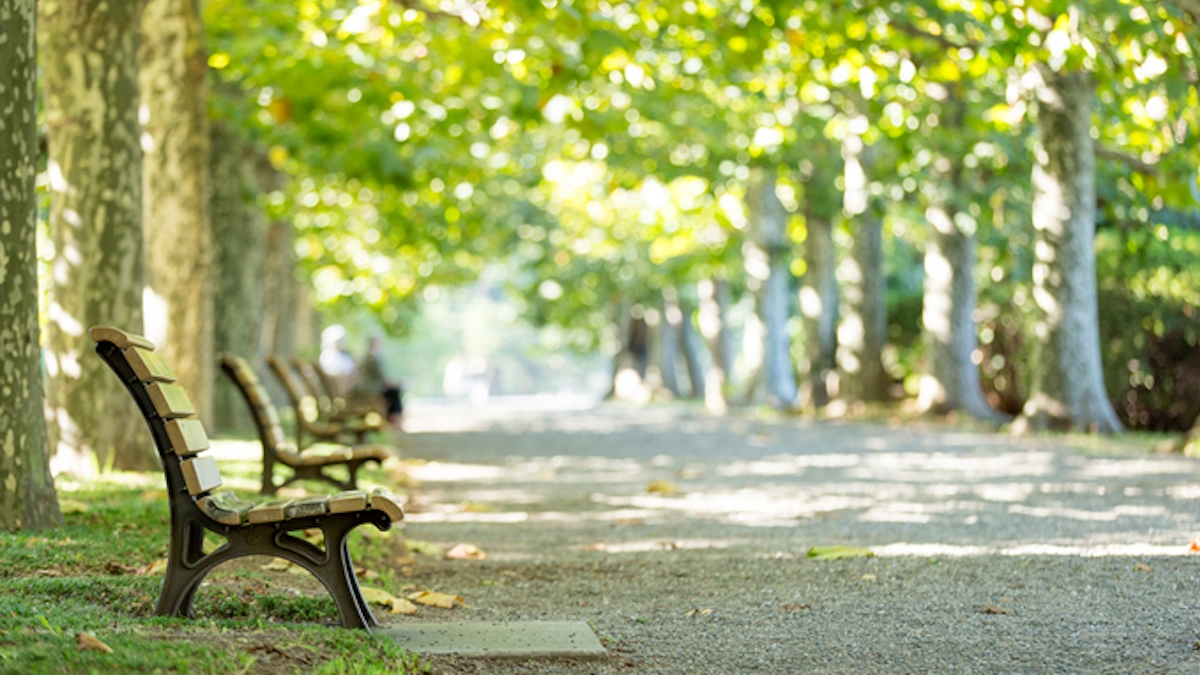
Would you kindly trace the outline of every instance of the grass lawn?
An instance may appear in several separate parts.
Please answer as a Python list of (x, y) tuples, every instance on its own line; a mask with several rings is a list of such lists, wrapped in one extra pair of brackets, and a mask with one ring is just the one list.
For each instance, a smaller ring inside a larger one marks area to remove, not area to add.
[[(59, 482), (59, 495), (67, 525), (60, 529), (34, 533), (0, 534), (0, 673), (94, 673), (129, 672), (164, 673), (378, 673), (421, 672), (426, 669), (415, 658), (390, 641), (376, 639), (363, 631), (341, 629), (333, 602), (315, 579), (300, 569), (265, 569), (272, 561), (263, 557), (246, 557), (217, 568), (196, 595), (196, 620), (159, 618), (153, 615), (162, 581), (161, 564), (168, 551), (168, 509), (162, 473), (108, 473), (89, 483)], [(404, 541), (397, 528), (384, 534), (364, 525), (350, 538), (352, 557), (372, 587), (399, 588), (393, 560), (403, 555)], [(245, 442), (219, 441), (213, 443), (227, 487), (243, 497), (257, 500), (258, 462), (228, 460)], [(393, 485), (386, 471), (376, 469), (359, 472), (364, 484)], [(79, 649), (79, 632), (94, 636), (113, 651)], [(318, 483), (300, 483), (297, 488), (316, 495), (335, 491)], [(219, 545), (220, 537), (211, 536), (211, 547)]]

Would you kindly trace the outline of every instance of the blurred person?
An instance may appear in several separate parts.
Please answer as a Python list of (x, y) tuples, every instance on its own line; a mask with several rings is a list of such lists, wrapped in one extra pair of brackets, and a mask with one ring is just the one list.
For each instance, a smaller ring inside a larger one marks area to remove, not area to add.
[(350, 394), (354, 397), (379, 401), (381, 410), (386, 416), (392, 427), (397, 430), (402, 430), (403, 424), (402, 411), (403, 413), (402, 392), (399, 382), (388, 375), (382, 350), (383, 340), (380, 336), (374, 335), (369, 338), (367, 350), (357, 364), (357, 374)]
[(324, 329), (321, 336), (321, 350), (318, 361), (323, 372), (327, 375), (338, 390), (329, 392), (331, 396), (342, 397), (347, 395), (357, 375), (357, 366), (353, 357), (346, 349), (346, 330), (341, 324), (333, 324)]

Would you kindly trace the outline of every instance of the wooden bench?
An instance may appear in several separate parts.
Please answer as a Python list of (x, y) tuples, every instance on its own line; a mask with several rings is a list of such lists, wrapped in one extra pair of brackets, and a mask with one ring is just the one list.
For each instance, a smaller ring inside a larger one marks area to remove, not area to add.
[(383, 430), (384, 418), (376, 413), (359, 418), (350, 418), (335, 420), (321, 417), (319, 404), (315, 397), (304, 392), (291, 368), (279, 357), (273, 355), (266, 358), (268, 366), (284, 390), (290, 404), (294, 410), (296, 422), (296, 447), (304, 450), (307, 437), (312, 437), (314, 442), (363, 442), (367, 433)]
[[(391, 455), (386, 448), (378, 445), (334, 446), (327, 449), (311, 448), (302, 452), (287, 440), (281, 426), (278, 413), (261, 381), (245, 359), (231, 354), (222, 354), (218, 358), (221, 368), (232, 381), (246, 402), (258, 431), (263, 450), (262, 494), (274, 495), (277, 489), (300, 479), (311, 479), (323, 481), (344, 490), (357, 489), (357, 471), (368, 462), (380, 463)], [(274, 472), (279, 464), (291, 470), (292, 475), (279, 485), (275, 483)], [(326, 471), (335, 467), (344, 467), (349, 473), (348, 479), (340, 479)]]
[[(385, 490), (357, 490), (326, 496), (254, 504), (217, 489), (223, 484), (215, 459), (201, 453), (209, 447), (207, 436), (184, 389), (176, 384), (173, 372), (154, 351), (155, 345), (145, 338), (100, 325), (89, 330), (98, 354), (119, 378), (140, 409), (156, 445), (165, 474), (170, 510), (170, 541), (167, 569), (155, 614), (162, 616), (193, 617), (193, 598), (204, 577), (217, 565), (242, 556), (261, 555), (281, 557), (311, 572), (334, 598), (343, 626), (367, 629), (378, 625), (362, 595), (346, 543), (347, 535), (357, 526), (368, 523), (383, 531), (404, 517), (398, 500)], [(308, 529), (319, 529), (324, 535), (323, 549), (293, 534)], [(202, 550), (206, 531), (225, 538), (224, 544), (207, 554)]]

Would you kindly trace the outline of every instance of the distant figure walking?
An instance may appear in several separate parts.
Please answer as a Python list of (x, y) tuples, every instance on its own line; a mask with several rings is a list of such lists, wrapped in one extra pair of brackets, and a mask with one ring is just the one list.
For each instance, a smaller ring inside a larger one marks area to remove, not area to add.
[(319, 357), (319, 364), (322, 370), (329, 378), (337, 390), (328, 392), (332, 397), (344, 397), (349, 393), (357, 374), (357, 367), (354, 359), (346, 348), (346, 330), (342, 325), (334, 324), (324, 329), (321, 338), (321, 351)]
[(355, 397), (366, 399), (382, 400), (382, 407), (392, 427), (397, 430), (401, 430), (403, 425), (402, 414), (403, 410), (402, 391), (398, 381), (388, 376), (382, 351), (383, 341), (379, 336), (373, 336), (369, 339), (367, 350), (357, 365), (357, 374), (351, 394)]

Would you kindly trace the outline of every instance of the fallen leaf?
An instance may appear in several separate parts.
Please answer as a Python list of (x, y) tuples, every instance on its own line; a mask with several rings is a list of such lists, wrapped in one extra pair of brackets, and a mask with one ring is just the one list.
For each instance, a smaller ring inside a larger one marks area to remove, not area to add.
[(50, 567), (52, 568), (38, 569), (33, 572), (34, 576), (55, 577), (60, 577), (64, 576), (64, 572), (60, 569), (56, 567)]
[(463, 560), (483, 560), (487, 558), (486, 553), (473, 544), (460, 543), (449, 550), (445, 555), (446, 559)]
[(426, 555), (434, 557), (439, 557), (445, 554), (444, 548), (430, 542), (411, 539), (407, 539), (404, 544), (410, 552)]
[(318, 528), (311, 528), (304, 530), (304, 539), (314, 546), (321, 547), (324, 545), (324, 531)]
[(713, 613), (714, 610), (710, 608), (706, 608), (704, 609), (694, 609), (689, 611), (685, 613), (685, 616), (705, 616)]
[(269, 563), (261, 566), (260, 569), (268, 571), (287, 571), (293, 564), (285, 559), (276, 557)]
[(134, 566), (128, 566), (112, 561), (107, 561), (104, 566), (106, 572), (113, 575), (132, 574), (137, 574), (141, 568)]
[(1195, 538), (1190, 541), (1189, 551), (1194, 552), (1200, 552), (1200, 538)]
[(580, 550), (605, 551), (607, 550), (607, 545), (603, 543), (598, 542), (594, 543), (588, 544), (580, 546)]
[(415, 558), (408, 556), (394, 558), (394, 562), (398, 565), (411, 565), (415, 563)]
[(390, 593), (381, 589), (363, 586), (361, 590), (364, 599), (369, 603), (387, 607), (391, 607), (396, 598)]
[(494, 507), (488, 504), (472, 502), (467, 501), (462, 503), (460, 506), (461, 511), (465, 513), (490, 513), (496, 510)]
[(805, 603), (802, 604), (796, 603), (783, 604), (782, 608), (784, 611), (795, 612), (811, 610), (811, 604)]
[(1135, 563), (1135, 568), (1141, 571), (1148, 572), (1152, 571), (1151, 567), (1143, 563)]
[(357, 567), (355, 570), (355, 574), (360, 580), (369, 581), (379, 578), (379, 573), (373, 570)]
[(984, 605), (979, 609), (980, 613), (989, 614), (1006, 615), (1012, 613), (1012, 610), (994, 605)]
[(873, 581), (877, 579), (876, 575), (872, 574), (864, 574), (861, 576), (861, 580), (868, 581)]
[(674, 496), (679, 492), (678, 488), (672, 481), (660, 479), (651, 482), (646, 489), (646, 493), (659, 494), (663, 496)]
[(90, 633), (81, 631), (77, 635), (77, 646), (80, 651), (98, 651), (109, 654), (113, 653), (113, 649)]
[(873, 557), (875, 554), (868, 549), (859, 547), (841, 546), (822, 546), (818, 547), (814, 546), (809, 549), (806, 557), (822, 560), (829, 560), (862, 557)]
[(391, 613), (394, 614), (415, 615), (418, 610), (417, 606), (408, 600), (403, 598), (394, 598), (391, 604)]
[(645, 519), (633, 517), (634, 518), (614, 518), (612, 521), (613, 524), (619, 526), (630, 526), (641, 525), (645, 523)]
[(86, 513), (89, 508), (86, 504), (80, 501), (68, 499), (60, 499), (59, 504), (60, 510), (63, 515)]
[(445, 609), (453, 609), (456, 605), (461, 604), (464, 600), (459, 596), (426, 590), (413, 593), (407, 596), (407, 599), (420, 604), (437, 607)]
[(151, 562), (137, 571), (136, 574), (140, 576), (150, 576), (164, 574), (169, 564), (167, 558), (161, 558)]

